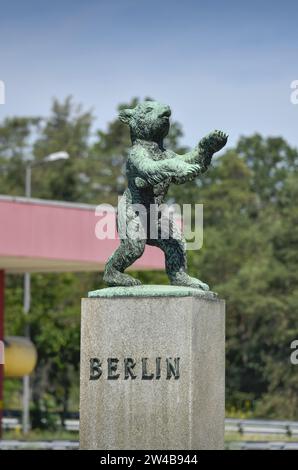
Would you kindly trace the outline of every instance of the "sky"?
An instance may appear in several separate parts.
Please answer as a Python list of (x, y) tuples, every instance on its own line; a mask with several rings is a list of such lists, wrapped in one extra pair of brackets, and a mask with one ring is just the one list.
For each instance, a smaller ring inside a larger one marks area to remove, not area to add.
[(183, 144), (195, 145), (202, 136), (214, 129), (221, 129), (230, 134), (229, 145), (234, 145), (240, 136), (258, 132), (266, 136), (283, 136), (290, 144), (298, 147), (298, 105), (291, 103), (291, 82), (298, 79), (298, 31), (297, 24), (298, 2), (290, 0), (209, 1), (193, 0), (58, 0), (0, 0), (0, 79), (5, 83), (6, 101), (0, 108), (0, 120), (7, 116), (18, 115), (48, 116), (53, 96), (61, 100), (72, 94), (76, 103), (81, 103), (86, 110), (92, 108), (96, 118), (95, 127), (105, 129), (108, 122), (116, 118), (118, 103), (129, 102), (134, 95), (142, 98), (149, 96), (171, 106), (173, 119), (181, 122), (184, 132)]

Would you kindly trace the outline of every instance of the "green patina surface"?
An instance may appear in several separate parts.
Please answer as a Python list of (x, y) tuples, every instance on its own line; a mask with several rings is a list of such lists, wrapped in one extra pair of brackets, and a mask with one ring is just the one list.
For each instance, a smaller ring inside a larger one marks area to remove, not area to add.
[[(170, 283), (174, 286), (184, 286), (198, 289), (202, 291), (209, 291), (209, 285), (187, 274), (186, 244), (183, 234), (175, 224), (172, 217), (166, 216), (161, 206), (171, 184), (182, 184), (192, 180), (206, 172), (211, 162), (213, 154), (223, 148), (227, 141), (227, 135), (221, 131), (216, 130), (201, 139), (196, 147), (191, 151), (181, 155), (165, 148), (163, 141), (169, 132), (171, 111), (170, 107), (154, 101), (146, 101), (139, 104), (133, 109), (127, 109), (120, 112), (119, 119), (130, 127), (132, 146), (128, 153), (126, 168), (128, 186), (118, 206), (118, 214), (117, 223), (120, 245), (107, 262), (104, 274), (104, 280), (110, 287), (121, 286), (130, 287), (140, 285), (140, 281), (123, 272), (130, 266), (143, 254), (146, 244), (160, 248), (165, 253), (165, 266)], [(167, 226), (167, 236), (163, 235), (164, 226)], [(152, 224), (153, 231), (157, 235), (152, 237)]]
[(200, 297), (206, 299), (218, 299), (217, 294), (210, 291), (204, 291), (199, 289), (188, 287), (181, 286), (153, 285), (138, 285), (140, 286), (122, 287), (113, 287), (101, 289), (89, 292), (88, 295), (89, 298), (95, 298), (102, 297), (106, 298), (121, 297), (183, 297), (191, 296)]

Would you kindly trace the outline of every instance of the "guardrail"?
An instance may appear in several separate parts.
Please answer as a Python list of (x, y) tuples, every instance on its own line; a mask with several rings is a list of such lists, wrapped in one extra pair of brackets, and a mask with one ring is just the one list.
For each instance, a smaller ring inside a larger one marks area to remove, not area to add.
[[(2, 418), (2, 426), (3, 430), (8, 430), (17, 431), (21, 430), (21, 423), (19, 418), (15, 417), (6, 417)], [(64, 429), (71, 432), (78, 432), (79, 430), (79, 420), (77, 419), (66, 419), (64, 422)], [(57, 426), (61, 426), (61, 421), (57, 421)]]
[(60, 450), (74, 450), (79, 448), (79, 442), (77, 441), (53, 440), (55, 441), (33, 441), (11, 440), (0, 440), (0, 450)]
[[(226, 418), (225, 423), (225, 431), (232, 433), (264, 435), (281, 435), (291, 437), (298, 437), (298, 422), (271, 420), (247, 420)], [(2, 423), (4, 430), (20, 430), (21, 426), (20, 419), (16, 417), (10, 418), (4, 416)], [(64, 422), (64, 429), (71, 432), (79, 432), (79, 419), (66, 419)]]
[(298, 437), (298, 422), (290, 421), (266, 420), (256, 420), (252, 419), (248, 420), (234, 419), (227, 418), (225, 421), (225, 432), (237, 432), (242, 434), (273, 435), (281, 435), (291, 437)]
[[(68, 441), (64, 440), (58, 441), (33, 441), (11, 440), (0, 440), (0, 450), (71, 450), (75, 450), (79, 448), (79, 441)], [(262, 441), (233, 441), (225, 444), (225, 449), (230, 450), (298, 450), (298, 443), (294, 442)]]
[(298, 450), (298, 442), (276, 441), (233, 441), (225, 444), (225, 449), (228, 450)]
[(2, 429), (5, 430), (17, 430), (21, 429), (21, 427), (20, 420), (17, 418), (9, 418), (3, 417), (2, 420)]

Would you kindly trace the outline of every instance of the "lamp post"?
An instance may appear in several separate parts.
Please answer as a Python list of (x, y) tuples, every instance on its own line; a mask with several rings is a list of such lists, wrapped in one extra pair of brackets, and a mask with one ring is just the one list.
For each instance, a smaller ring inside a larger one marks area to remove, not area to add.
[[(64, 151), (60, 151), (51, 154), (46, 157), (42, 160), (37, 162), (29, 162), (26, 167), (25, 186), (25, 194), (26, 198), (31, 198), (32, 186), (31, 182), (32, 170), (33, 167), (48, 163), (53, 162), (60, 160), (64, 160), (69, 158), (69, 154)], [(22, 400), (23, 404), (22, 419), (22, 429), (24, 434), (28, 434), (30, 427), (30, 376), (23, 376), (23, 393)], [(27, 315), (29, 313), (31, 304), (31, 276), (28, 271), (24, 276), (24, 293), (23, 306), (24, 314)], [(25, 335), (28, 338), (30, 338), (30, 333), (28, 325), (26, 328)]]
[(26, 167), (25, 190), (25, 196), (28, 198), (32, 197), (31, 196), (31, 186), (32, 188), (31, 182), (32, 168), (43, 164), (48, 163), (54, 162), (60, 160), (65, 160), (69, 158), (69, 154), (67, 152), (63, 151), (59, 151), (51, 154), (44, 158), (43, 160), (35, 162), (28, 162), (27, 166)]

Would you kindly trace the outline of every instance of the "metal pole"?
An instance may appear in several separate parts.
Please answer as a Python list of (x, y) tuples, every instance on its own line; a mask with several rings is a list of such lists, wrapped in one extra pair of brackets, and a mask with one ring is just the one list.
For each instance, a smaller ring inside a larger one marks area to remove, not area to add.
[(31, 178), (32, 168), (30, 162), (26, 167), (26, 171), (25, 188), (25, 197), (30, 198), (31, 196)]
[[(30, 376), (24, 376), (23, 380), (22, 413), (22, 426), (23, 434), (27, 434), (30, 429)], [(30, 273), (25, 273), (24, 278), (24, 302), (23, 306), (24, 314), (26, 315), (29, 313), (31, 304), (31, 277)], [(30, 199), (31, 196), (31, 177), (32, 169), (30, 163), (26, 166), (25, 192), (25, 196)], [(27, 325), (25, 331), (25, 336), (30, 340), (30, 331)]]
[[(29, 432), (30, 428), (30, 376), (23, 376), (23, 395), (22, 399), (23, 405), (22, 421), (23, 433), (26, 434)], [(23, 307), (25, 316), (29, 313), (31, 304), (31, 278), (30, 273), (25, 273), (24, 278), (24, 305)], [(26, 167), (25, 184), (25, 194), (26, 198), (31, 198), (31, 187), (32, 165), (35, 164), (29, 162)], [(52, 154), (48, 158), (48, 162), (49, 161), (55, 161), (55, 160), (69, 158), (69, 156), (66, 152), (60, 152), (59, 159), (57, 154)], [(26, 327), (25, 336), (30, 340), (30, 334), (29, 327)], [(54, 155), (57, 157), (54, 160), (49, 158)], [(62, 156), (61, 154), (65, 154)]]
[[(30, 376), (23, 376), (23, 395), (22, 399), (23, 403), (22, 424), (23, 433), (26, 434), (29, 432), (30, 428)], [(24, 314), (26, 315), (30, 312), (31, 296), (31, 278), (30, 273), (25, 273), (24, 278)], [(29, 328), (27, 325), (25, 331), (25, 336), (30, 339), (30, 333)]]
[[(4, 270), (0, 270), (0, 339), (3, 343), (4, 337), (4, 303), (5, 283), (5, 274)], [(0, 363), (0, 440), (2, 437), (2, 427), (3, 407), (3, 396), (4, 374), (4, 365)]]

